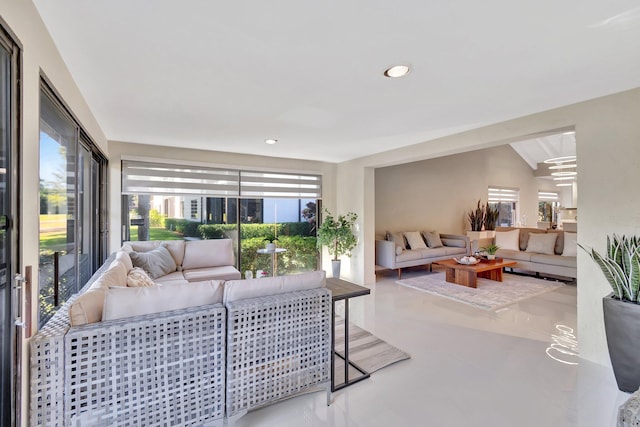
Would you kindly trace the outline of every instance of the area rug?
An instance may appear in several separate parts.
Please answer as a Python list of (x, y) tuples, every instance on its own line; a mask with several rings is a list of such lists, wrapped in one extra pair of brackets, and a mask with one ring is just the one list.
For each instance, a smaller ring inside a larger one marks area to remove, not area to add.
[[(374, 372), (402, 360), (409, 359), (410, 355), (375, 336), (369, 332), (360, 328), (352, 323), (349, 323), (349, 359), (356, 364), (365, 370), (370, 373)], [(335, 350), (339, 353), (343, 355), (344, 347), (344, 319), (337, 316), (335, 324)]]
[(471, 288), (451, 283), (445, 281), (445, 272), (437, 272), (413, 278), (396, 281), (398, 284), (420, 290), (487, 310), (495, 310), (526, 299), (549, 292), (565, 285), (561, 283), (531, 277), (509, 274), (503, 274), (504, 282), (499, 282), (482, 278), (477, 278), (477, 288)]

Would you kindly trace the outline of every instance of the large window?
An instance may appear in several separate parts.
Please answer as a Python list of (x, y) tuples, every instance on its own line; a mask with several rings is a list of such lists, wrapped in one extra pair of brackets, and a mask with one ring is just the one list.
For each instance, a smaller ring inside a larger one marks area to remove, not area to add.
[(507, 226), (526, 225), (526, 218), (522, 218), (520, 222), (518, 219), (518, 205), (519, 191), (518, 189), (494, 186), (488, 188), (488, 204), (494, 209), (498, 209), (499, 213), (497, 222), (496, 223), (497, 226)]
[(105, 203), (105, 184), (106, 160), (51, 90), (43, 82), (40, 99), (40, 200), (39, 321), (41, 326), (56, 312), (59, 306), (84, 285), (106, 256)]
[(316, 175), (231, 170), (189, 165), (174, 165), (124, 160), (122, 172), (123, 190), (123, 216), (123, 240), (152, 240), (230, 238), (234, 240), (238, 268), (242, 271), (268, 271), (271, 260), (269, 256), (261, 255), (257, 251), (265, 246), (265, 237), (277, 237), (277, 245), (288, 250), (277, 257), (277, 274), (290, 274), (317, 269), (319, 253), (316, 248), (315, 227), (316, 212), (321, 192), (321, 177)]

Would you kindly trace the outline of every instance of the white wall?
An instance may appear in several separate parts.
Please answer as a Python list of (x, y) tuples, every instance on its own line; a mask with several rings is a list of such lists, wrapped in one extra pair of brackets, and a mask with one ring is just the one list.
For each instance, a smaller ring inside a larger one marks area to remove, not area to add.
[[(339, 170), (348, 170), (356, 177), (367, 169), (411, 162), (495, 146), (523, 139), (528, 135), (575, 126), (576, 132), (580, 194), (578, 199), (579, 225), (578, 239), (580, 243), (603, 250), (607, 233), (640, 234), (640, 197), (635, 197), (637, 184), (640, 180), (640, 104), (640, 88), (528, 116), (419, 144), (339, 164)], [(581, 250), (578, 255), (578, 332), (582, 357), (604, 365), (610, 365), (604, 333), (601, 298), (609, 292), (609, 286), (599, 270)], [(368, 184), (359, 181), (347, 182), (340, 180), (337, 189), (337, 201), (348, 200), (351, 194), (362, 192), (363, 203), (352, 202), (349, 206), (351, 210), (367, 218), (376, 214), (366, 202), (375, 196), (375, 189)], [(355, 267), (369, 284), (373, 281), (374, 260), (364, 256)], [(360, 236), (367, 248), (374, 247), (375, 221), (367, 220)]]
[[(19, 229), (20, 247), (20, 264), (15, 272), (24, 271), (24, 266), (32, 266), (32, 300), (34, 304), (32, 311), (33, 333), (37, 327), (39, 227), (39, 157), (33, 153), (39, 153), (39, 112), (40, 74), (45, 75), (94, 141), (106, 154), (107, 142), (101, 129), (88, 107), (31, 1), (27, 0), (1, 0), (0, 5), (0, 16), (9, 31), (14, 34), (22, 48), (22, 122), (20, 175), (21, 185)], [(22, 376), (23, 380), (22, 389), (22, 426), (27, 424), (28, 384), (28, 344), (25, 340), (23, 347)]]

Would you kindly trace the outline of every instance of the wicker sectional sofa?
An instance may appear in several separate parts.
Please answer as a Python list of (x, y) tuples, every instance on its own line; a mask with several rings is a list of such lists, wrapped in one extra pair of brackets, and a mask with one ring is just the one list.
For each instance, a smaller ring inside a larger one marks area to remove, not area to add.
[[(328, 401), (330, 391), (331, 321), (331, 293), (325, 287), (324, 271), (261, 279), (239, 280), (239, 273), (228, 280), (186, 280), (195, 268), (202, 278), (207, 265), (189, 264), (191, 255), (220, 261), (229, 258), (230, 245), (221, 241), (205, 245), (197, 242), (198, 253), (179, 250), (180, 244), (141, 243), (126, 246), (110, 256), (79, 293), (70, 298), (30, 341), (31, 375), (30, 426), (154, 426), (223, 425), (225, 417), (231, 423), (246, 412), (309, 389), (326, 389)], [(131, 252), (150, 252), (159, 247), (168, 248), (176, 263), (176, 271), (159, 277), (154, 286), (126, 287), (134, 267), (126, 262)], [(208, 274), (227, 270), (211, 264)], [(218, 251), (201, 251), (216, 246)], [(181, 246), (188, 249), (191, 241)]]
[[(561, 230), (528, 228), (504, 227), (497, 227), (496, 232), (495, 243), (502, 247), (497, 251), (496, 256), (518, 262), (512, 269), (534, 272), (538, 275), (542, 273), (573, 278), (577, 278), (576, 234)], [(530, 238), (534, 235), (536, 241), (546, 240), (546, 245), (534, 245)], [(509, 233), (513, 233), (511, 243), (504, 244), (505, 238)]]
[[(437, 233), (438, 238), (433, 242), (426, 237), (434, 238), (434, 232), (397, 232), (391, 233), (387, 232), (385, 239), (376, 239), (375, 255), (376, 265), (382, 267), (390, 269), (397, 269), (399, 279), (401, 278), (402, 268), (425, 265), (459, 256), (463, 256), (470, 253), (470, 241), (467, 236), (461, 235)], [(407, 236), (415, 238), (413, 247)], [(422, 243), (417, 239), (422, 238)]]

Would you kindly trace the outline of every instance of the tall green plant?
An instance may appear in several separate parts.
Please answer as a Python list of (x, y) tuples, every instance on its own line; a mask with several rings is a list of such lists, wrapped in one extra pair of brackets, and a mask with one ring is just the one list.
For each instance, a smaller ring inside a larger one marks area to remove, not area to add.
[(485, 205), (481, 203), (479, 199), (477, 203), (477, 209), (469, 211), (468, 216), (472, 231), (481, 231), (485, 220)]
[(607, 243), (606, 254), (602, 255), (592, 248), (588, 249), (580, 245), (598, 265), (612, 288), (614, 296), (619, 299), (638, 303), (640, 299), (639, 291), (640, 285), (640, 238), (636, 236), (629, 237), (623, 236), (618, 236), (614, 234), (613, 236), (607, 236)]
[(487, 203), (485, 211), (484, 226), (484, 230), (495, 230), (496, 224), (499, 214), (500, 204), (494, 209)]
[(326, 246), (330, 255), (334, 256), (333, 260), (337, 261), (339, 256), (344, 255), (350, 256), (351, 251), (357, 244), (357, 238), (353, 232), (353, 227), (357, 218), (357, 214), (351, 212), (344, 215), (340, 215), (336, 218), (326, 209), (324, 209), (325, 217), (317, 232), (317, 247)]

